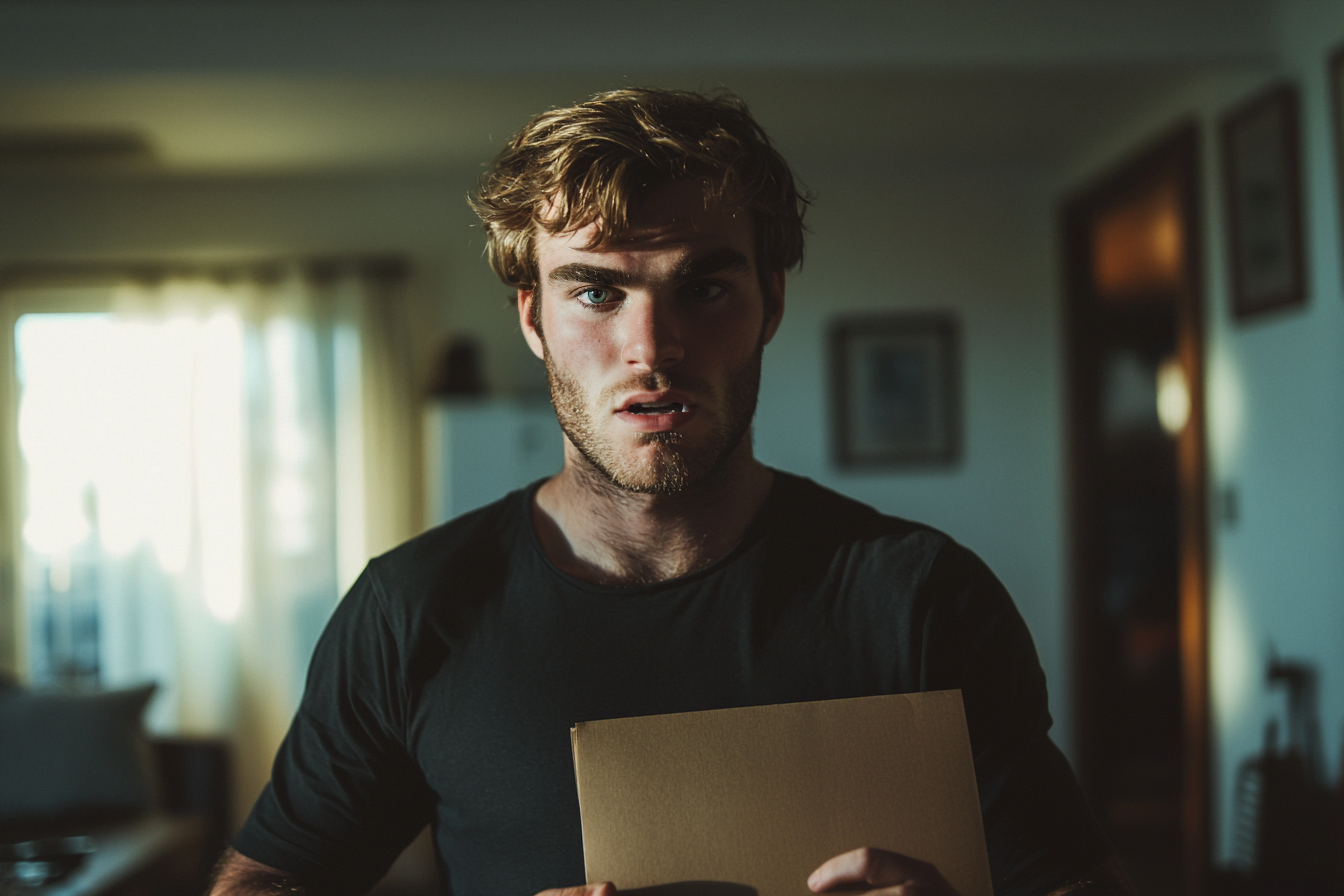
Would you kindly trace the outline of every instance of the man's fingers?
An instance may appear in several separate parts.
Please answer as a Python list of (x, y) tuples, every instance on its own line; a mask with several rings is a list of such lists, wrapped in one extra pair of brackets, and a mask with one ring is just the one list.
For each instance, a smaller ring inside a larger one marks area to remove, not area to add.
[(863, 885), (868, 888), (892, 888), (893, 893), (924, 893), (953, 894), (951, 888), (933, 865), (907, 856), (879, 849), (866, 847), (854, 850), (832, 858), (816, 869), (808, 879), (808, 887), (816, 893), (848, 885)]
[(548, 890), (536, 895), (538, 896), (616, 896), (617, 891), (615, 886), (610, 882), (604, 882), (599, 884)]

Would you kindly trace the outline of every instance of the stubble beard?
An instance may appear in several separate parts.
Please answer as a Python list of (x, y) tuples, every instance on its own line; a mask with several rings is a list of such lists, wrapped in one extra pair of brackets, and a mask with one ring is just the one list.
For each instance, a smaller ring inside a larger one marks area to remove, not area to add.
[[(762, 338), (744, 361), (729, 373), (722, 394), (717, 397), (708, 382), (679, 378), (663, 370), (631, 378), (606, 389), (590, 401), (582, 385), (555, 364), (548, 348), (543, 352), (552, 400), (562, 431), (590, 467), (616, 488), (635, 494), (678, 495), (712, 478), (722, 468), (749, 431), (757, 403), (764, 343)], [(653, 452), (631, 450), (617, 443), (599, 424), (599, 415), (609, 415), (613, 400), (622, 394), (639, 391), (659, 391), (676, 387), (689, 388), (721, 410), (708, 433), (699, 444), (688, 444), (683, 432), (636, 433), (635, 441), (638, 446), (655, 446)]]

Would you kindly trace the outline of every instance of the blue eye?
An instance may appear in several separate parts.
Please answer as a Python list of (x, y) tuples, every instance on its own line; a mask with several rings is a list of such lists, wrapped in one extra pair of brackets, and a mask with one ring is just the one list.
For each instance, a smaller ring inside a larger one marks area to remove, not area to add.
[(616, 296), (615, 292), (609, 288), (603, 287), (585, 287), (579, 291), (578, 296), (585, 304), (594, 305), (599, 305), (606, 304), (612, 301)]

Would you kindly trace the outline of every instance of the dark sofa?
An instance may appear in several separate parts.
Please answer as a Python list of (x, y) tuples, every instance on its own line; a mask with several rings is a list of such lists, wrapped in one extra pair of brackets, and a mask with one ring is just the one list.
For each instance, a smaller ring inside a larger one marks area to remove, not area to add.
[(229, 832), (229, 758), (226, 744), (218, 739), (150, 738), (142, 725), (143, 712), (154, 692), (153, 684), (126, 690), (83, 692), (27, 690), (11, 682), (0, 682), (0, 892), (39, 893), (49, 896), (200, 893)]

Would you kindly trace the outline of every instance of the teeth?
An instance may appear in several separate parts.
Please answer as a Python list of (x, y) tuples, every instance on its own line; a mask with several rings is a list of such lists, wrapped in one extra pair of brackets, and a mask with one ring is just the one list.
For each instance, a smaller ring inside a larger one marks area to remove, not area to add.
[(685, 410), (684, 404), (676, 403), (668, 403), (664, 404), (634, 404), (629, 407), (630, 412), (638, 414), (657, 414), (681, 412)]

